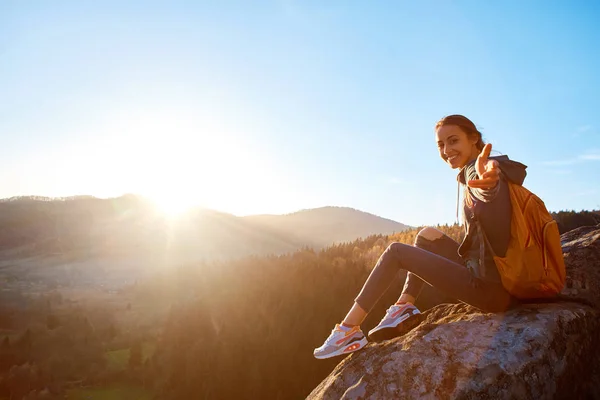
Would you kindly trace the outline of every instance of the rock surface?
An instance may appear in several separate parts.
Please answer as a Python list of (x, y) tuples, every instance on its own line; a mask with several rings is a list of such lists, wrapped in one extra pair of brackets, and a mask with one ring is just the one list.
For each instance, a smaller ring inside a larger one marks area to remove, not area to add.
[(428, 399), (511, 399), (600, 398), (597, 360), (600, 347), (600, 325), (598, 308), (592, 306), (600, 303), (600, 226), (581, 228), (562, 235), (564, 249), (568, 280), (563, 296), (586, 299), (591, 305), (567, 299), (553, 303), (523, 305), (505, 313), (484, 313), (473, 307), (463, 304), (439, 305), (424, 313), (420, 325), (404, 336), (380, 343), (371, 343), (364, 350), (347, 356), (322, 383), (309, 395), (308, 399), (386, 399), (411, 398)]
[(588, 227), (581, 227), (568, 232), (562, 235), (561, 239), (565, 261), (567, 269), (567, 278), (565, 288), (562, 293), (567, 296), (577, 298), (584, 298), (591, 302), (596, 308), (600, 308), (600, 223), (599, 225)]

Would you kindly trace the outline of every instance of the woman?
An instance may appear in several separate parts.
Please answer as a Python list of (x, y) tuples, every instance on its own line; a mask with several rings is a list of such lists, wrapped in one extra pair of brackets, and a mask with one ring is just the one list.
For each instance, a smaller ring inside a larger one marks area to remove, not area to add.
[[(526, 175), (526, 165), (509, 160), (507, 156), (489, 157), (492, 144), (484, 144), (481, 134), (469, 119), (461, 115), (449, 115), (435, 125), (436, 140), (441, 158), (454, 169), (459, 169), (458, 180), (470, 193), (463, 202), (463, 207), (466, 235), (461, 245), (437, 229), (429, 227), (422, 229), (417, 235), (414, 246), (393, 242), (383, 253), (365, 283), (354, 304), (342, 322), (337, 324), (322, 346), (314, 350), (314, 357), (321, 359), (357, 351), (369, 343), (360, 329), (360, 325), (401, 269), (407, 271), (407, 279), (398, 301), (388, 309), (380, 323), (368, 333), (370, 339), (379, 340), (391, 338), (410, 328), (411, 317), (420, 313), (414, 303), (424, 284), (429, 284), (449, 296), (488, 312), (499, 312), (507, 310), (519, 302), (503, 288), (492, 254), (503, 257), (506, 252), (510, 237), (511, 206), (507, 181), (521, 185)], [(473, 220), (476, 215), (492, 249), (487, 249), (487, 245), (480, 243), (477, 227)]]

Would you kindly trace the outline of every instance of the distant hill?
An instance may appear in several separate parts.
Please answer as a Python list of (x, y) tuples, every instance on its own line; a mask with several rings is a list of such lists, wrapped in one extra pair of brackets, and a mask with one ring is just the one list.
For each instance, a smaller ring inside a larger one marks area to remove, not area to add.
[(325, 246), (335, 243), (352, 241), (358, 238), (363, 238), (375, 234), (391, 234), (400, 232), (412, 228), (401, 223), (348, 207), (335, 207), (329, 206), (312, 209), (308, 209), (284, 215), (258, 215), (243, 217), (244, 219), (253, 223), (279, 230), (287, 234), (311, 239), (318, 245)]
[(160, 213), (144, 198), (132, 194), (112, 199), (100, 199), (89, 196), (80, 196), (62, 199), (55, 199), (40, 197), (22, 197), (0, 200), (0, 255), (4, 258), (35, 255), (60, 254), (74, 254), (84, 258), (104, 256), (143, 255), (150, 257), (165, 257), (172, 261), (192, 261), (202, 259), (227, 259), (249, 255), (280, 254), (291, 252), (305, 246), (320, 248), (333, 243), (349, 241), (375, 234), (388, 234), (408, 229), (405, 225), (367, 213), (349, 208), (337, 207), (326, 207), (282, 215), (263, 215), (242, 217), (207, 209), (193, 209), (178, 220), (170, 220)]

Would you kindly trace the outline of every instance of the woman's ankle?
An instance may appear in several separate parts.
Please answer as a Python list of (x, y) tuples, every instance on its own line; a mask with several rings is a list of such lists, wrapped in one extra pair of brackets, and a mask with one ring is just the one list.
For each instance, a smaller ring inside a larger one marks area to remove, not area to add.
[(344, 318), (341, 325), (343, 326), (350, 327), (359, 326), (364, 320), (368, 313), (359, 305), (355, 302), (352, 307)]
[(397, 302), (394, 304), (399, 305), (409, 303), (414, 305), (414, 303), (416, 299), (415, 297), (409, 294), (402, 294), (399, 298)]

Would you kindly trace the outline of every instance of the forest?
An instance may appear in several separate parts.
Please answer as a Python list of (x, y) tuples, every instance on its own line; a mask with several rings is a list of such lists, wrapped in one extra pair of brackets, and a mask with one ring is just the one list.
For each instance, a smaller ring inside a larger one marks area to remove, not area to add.
[[(341, 359), (315, 360), (311, 351), (320, 345), (335, 324), (344, 316), (381, 253), (392, 241), (412, 244), (420, 226), (413, 229), (391, 235), (377, 235), (333, 245), (320, 250), (307, 247), (286, 254), (243, 257), (235, 260), (181, 264), (119, 290), (100, 293), (64, 293), (59, 289), (36, 293), (20, 289), (0, 291), (0, 399), (55, 399), (114, 398), (163, 399), (246, 398), (295, 399), (305, 397), (330, 372)], [(373, 327), (399, 295), (404, 279), (401, 274), (390, 286), (364, 324), (363, 331)], [(563, 232), (578, 226), (600, 224), (599, 212), (563, 212), (553, 213)], [(453, 301), (427, 287), (416, 302), (423, 311), (442, 302)], [(458, 241), (462, 240), (463, 228), (456, 224), (437, 227)], [(4, 287), (10, 287), (10, 282), (5, 279)]]

